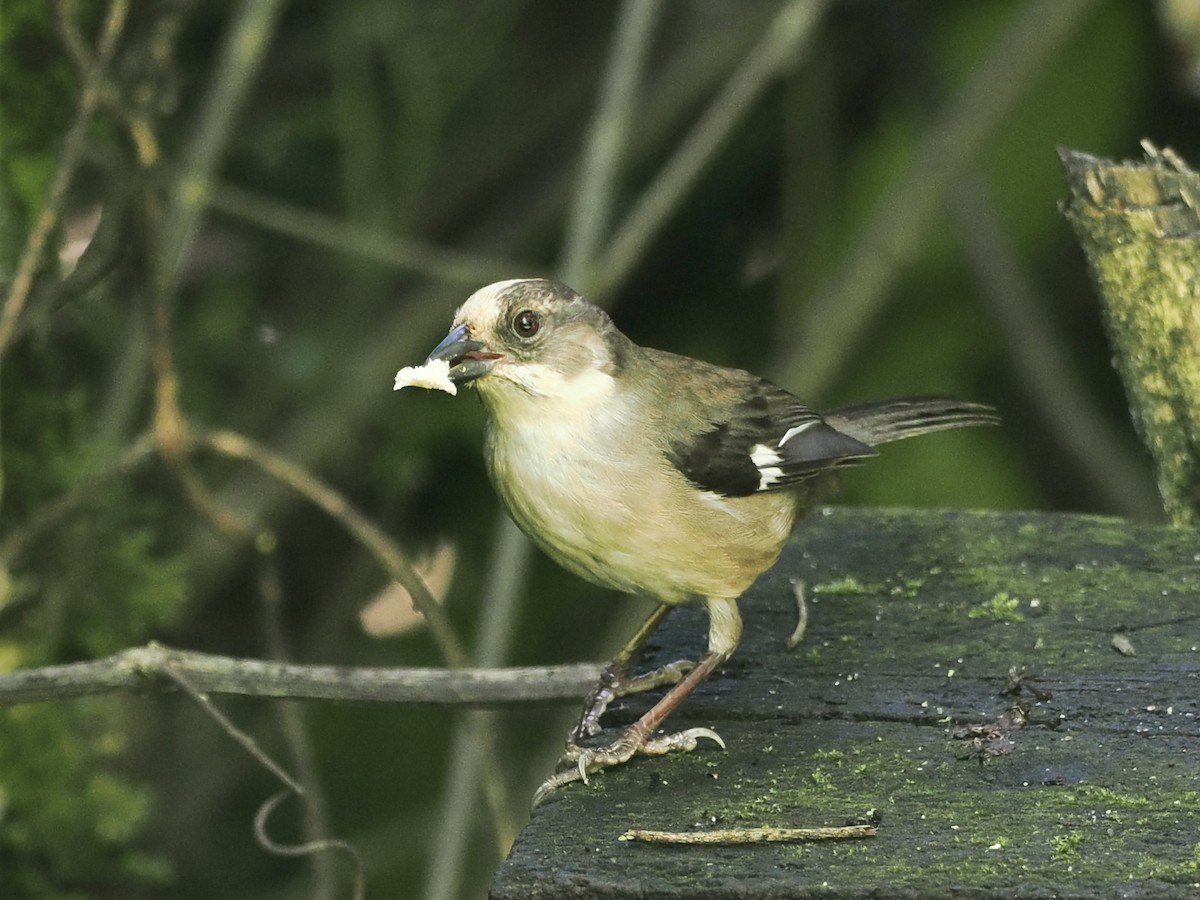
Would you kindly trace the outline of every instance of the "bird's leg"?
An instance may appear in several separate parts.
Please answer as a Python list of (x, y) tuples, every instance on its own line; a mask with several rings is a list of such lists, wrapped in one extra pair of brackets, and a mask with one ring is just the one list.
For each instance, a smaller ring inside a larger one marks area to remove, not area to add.
[(726, 659), (728, 655), (710, 652), (704, 655), (693, 669), (667, 692), (649, 711), (622, 732), (616, 741), (606, 747), (592, 748), (569, 744), (567, 754), (563, 759), (570, 767), (554, 775), (540, 786), (533, 799), (533, 806), (537, 806), (543, 799), (559, 787), (574, 781), (587, 781), (588, 774), (626, 762), (635, 754), (660, 755), (676, 750), (689, 751), (695, 749), (699, 737), (708, 737), (724, 747), (722, 739), (712, 729), (696, 728), (674, 734), (651, 737), (657, 728), (678, 705)]
[(649, 690), (667, 684), (676, 685), (683, 676), (696, 665), (691, 661), (681, 660), (659, 667), (649, 672), (634, 676), (628, 675), (628, 666), (633, 657), (673, 607), (667, 604), (659, 604), (641, 626), (637, 632), (622, 648), (602, 672), (596, 686), (587, 698), (579, 720), (568, 735), (567, 746), (569, 752), (585, 738), (599, 734), (601, 730), (599, 720), (611, 702), (620, 697)]
[(594, 748), (569, 745), (564, 761), (569, 767), (546, 780), (535, 793), (532, 805), (536, 806), (557, 788), (574, 781), (587, 782), (588, 774), (627, 762), (634, 754), (661, 755), (678, 750), (689, 752), (697, 746), (699, 738), (707, 737), (724, 748), (724, 742), (714, 730), (701, 727), (667, 735), (653, 736), (656, 730), (690, 693), (730, 656), (740, 640), (741, 622), (735, 600), (720, 600), (709, 599), (707, 603), (710, 620), (709, 649), (694, 667), (640, 718), (622, 732), (615, 742), (605, 747)]

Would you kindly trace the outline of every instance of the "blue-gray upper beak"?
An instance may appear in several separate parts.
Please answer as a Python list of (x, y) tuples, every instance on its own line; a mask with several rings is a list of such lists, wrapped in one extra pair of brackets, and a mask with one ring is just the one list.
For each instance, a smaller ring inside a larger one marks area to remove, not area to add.
[(451, 367), (449, 374), (450, 380), (456, 384), (465, 384), (490, 372), (495, 363), (503, 354), (487, 351), (483, 343), (469, 338), (468, 326), (464, 323), (455, 327), (434, 349), (427, 358), (427, 362), (434, 360), (445, 360)]

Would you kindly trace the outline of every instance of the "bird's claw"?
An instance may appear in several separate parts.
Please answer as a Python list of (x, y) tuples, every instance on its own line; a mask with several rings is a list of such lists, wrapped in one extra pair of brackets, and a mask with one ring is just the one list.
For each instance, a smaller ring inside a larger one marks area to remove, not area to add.
[(540, 785), (535, 792), (531, 802), (531, 808), (536, 808), (552, 793), (561, 787), (574, 781), (582, 780), (578, 772), (574, 770), (567, 770), (552, 776)]
[(722, 750), (726, 749), (725, 743), (718, 733), (711, 729), (703, 727), (697, 727), (683, 731), (661, 736), (649, 740), (637, 751), (643, 755), (658, 756), (677, 751), (682, 752), (690, 752), (696, 749), (699, 738), (708, 738), (717, 744)]
[(612, 701), (621, 697), (650, 690), (662, 686), (676, 684), (697, 665), (691, 660), (677, 660), (640, 675), (629, 677), (623, 671), (611, 668), (605, 669), (579, 720), (570, 733), (568, 740), (569, 745), (599, 734), (602, 730), (600, 719)]
[(590, 774), (625, 763), (636, 754), (658, 756), (673, 752), (690, 752), (696, 749), (700, 738), (708, 738), (725, 750), (725, 741), (714, 731), (703, 726), (678, 732), (645, 739), (629, 729), (610, 745), (603, 747), (585, 747), (569, 742), (565, 753), (558, 763), (562, 769), (543, 783), (534, 794), (532, 806), (536, 807), (548, 796), (563, 785), (578, 781), (588, 785)]

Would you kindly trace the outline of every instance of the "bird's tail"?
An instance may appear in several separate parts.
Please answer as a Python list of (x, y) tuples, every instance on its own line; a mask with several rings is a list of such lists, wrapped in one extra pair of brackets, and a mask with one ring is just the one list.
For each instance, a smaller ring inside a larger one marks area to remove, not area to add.
[(1000, 418), (994, 409), (987, 405), (939, 396), (921, 396), (900, 398), (841, 407), (822, 414), (825, 420), (835, 429), (869, 445), (874, 445), (943, 430), (970, 426), (999, 424)]

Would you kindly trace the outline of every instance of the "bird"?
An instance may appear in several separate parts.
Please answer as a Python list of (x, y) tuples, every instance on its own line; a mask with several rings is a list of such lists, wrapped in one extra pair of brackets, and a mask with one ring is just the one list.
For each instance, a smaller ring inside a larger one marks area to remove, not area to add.
[[(736, 650), (743, 630), (737, 600), (779, 556), (799, 518), (822, 498), (840, 469), (876, 457), (878, 444), (946, 429), (997, 423), (999, 417), (991, 406), (939, 396), (906, 397), (839, 408), (820, 414), (784, 389), (754, 374), (637, 344), (620, 331), (606, 312), (566, 285), (544, 277), (499, 281), (475, 291), (456, 312), (451, 329), (420, 367), (400, 370), (395, 388), (411, 384), (456, 392), (461, 385), (475, 388), (486, 410), (484, 458), (491, 482), (514, 522), (555, 562), (588, 582), (657, 600), (654, 612), (603, 672), (570, 736), (558, 770), (534, 794), (534, 807), (560, 787), (629, 760), (634, 756), (694, 750), (702, 738), (726, 746), (716, 731), (701, 727), (663, 735), (658, 730), (668, 715)], [(628, 671), (637, 650), (670, 609), (695, 599), (704, 603), (708, 617), (707, 651), (695, 662), (682, 660), (636, 676)], [(670, 687), (650, 709), (605, 746), (583, 743), (603, 731), (599, 720), (615, 697), (666, 685)]]

